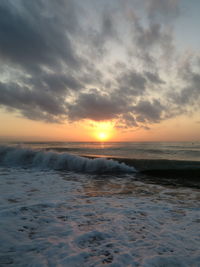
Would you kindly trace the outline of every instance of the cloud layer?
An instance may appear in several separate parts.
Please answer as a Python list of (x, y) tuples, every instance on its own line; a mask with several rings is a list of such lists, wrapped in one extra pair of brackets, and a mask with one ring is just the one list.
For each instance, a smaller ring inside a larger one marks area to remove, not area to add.
[(108, 120), (114, 120), (118, 128), (142, 127), (147, 128), (152, 124), (197, 109), (200, 96), (200, 69), (198, 57), (194, 57), (178, 54), (175, 40), (174, 23), (180, 14), (179, 1), (145, 0), (141, 1), (133, 0), (104, 1), (52, 0), (0, 0), (0, 60), (1, 64), (0, 85), (0, 106), (19, 113), (28, 119), (60, 123), (68, 120), (72, 122), (85, 119), (97, 121)]

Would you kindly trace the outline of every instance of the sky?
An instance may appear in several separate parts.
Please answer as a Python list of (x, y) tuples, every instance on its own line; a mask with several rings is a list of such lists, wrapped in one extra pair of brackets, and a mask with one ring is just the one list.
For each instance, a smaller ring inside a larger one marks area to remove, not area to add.
[(200, 37), (199, 33), (200, 23), (199, 13), (200, 9), (200, 0), (105, 0), (0, 0), (0, 140), (43, 141), (200, 141)]

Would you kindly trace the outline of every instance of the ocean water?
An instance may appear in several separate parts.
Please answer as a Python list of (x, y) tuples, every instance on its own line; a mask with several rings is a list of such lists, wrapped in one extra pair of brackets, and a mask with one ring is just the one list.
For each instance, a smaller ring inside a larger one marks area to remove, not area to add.
[(177, 160), (196, 161), (200, 161), (200, 142), (168, 142), (164, 143), (154, 142), (131, 142), (91, 142), (27, 142), (23, 143), (21, 142), (19, 143), (9, 143), (9, 145), (26, 147), (35, 149), (48, 150), (59, 152), (64, 152), (79, 155), (84, 155), (102, 157), (128, 158), (133, 159), (160, 159)]
[(63, 143), (42, 142), (38, 143), (5, 143), (0, 145), (0, 266), (110, 266), (114, 267), (123, 266), (200, 266), (200, 143)]

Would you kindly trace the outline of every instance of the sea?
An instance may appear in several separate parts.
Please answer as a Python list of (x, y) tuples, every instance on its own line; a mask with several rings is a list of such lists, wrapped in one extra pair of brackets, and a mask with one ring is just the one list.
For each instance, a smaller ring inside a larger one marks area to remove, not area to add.
[(32, 266), (36, 267), (51, 266), (83, 267), (102, 266), (117, 267), (132, 266), (157, 267), (166, 266), (195, 267), (200, 266), (200, 142), (76, 142), (5, 142), (0, 144), (0, 266)]

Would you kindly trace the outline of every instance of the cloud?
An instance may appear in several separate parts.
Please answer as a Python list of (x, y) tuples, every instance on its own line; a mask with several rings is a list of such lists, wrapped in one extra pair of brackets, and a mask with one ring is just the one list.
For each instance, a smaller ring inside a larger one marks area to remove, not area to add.
[(172, 28), (167, 25), (156, 22), (151, 22), (148, 24), (144, 26), (141, 21), (138, 17), (134, 17), (133, 31), (132, 36), (133, 34), (133, 41), (142, 55), (143, 57), (146, 53), (146, 60), (152, 59), (153, 57), (161, 55), (167, 55), (169, 58), (169, 55), (173, 53), (174, 46), (173, 41), (173, 33)]
[(127, 112), (129, 113), (126, 113), (121, 116), (120, 117), (116, 124), (116, 128), (123, 129), (131, 128), (136, 127), (138, 127), (138, 124), (134, 116), (131, 112)]
[[(119, 1), (111, 0), (108, 6), (107, 1), (51, 0), (0, 0), (0, 61), (1, 65), (0, 84), (0, 105), (29, 119), (60, 123), (68, 120), (72, 122), (87, 119), (96, 121), (109, 120), (114, 120), (117, 128), (125, 128), (142, 127), (148, 129), (153, 124), (192, 110), (198, 106), (199, 96), (200, 72), (191, 61), (180, 64), (179, 60), (183, 55), (176, 53), (173, 22), (180, 13), (179, 0), (159, 0), (125, 1)], [(164, 68), (167, 61), (173, 69)], [(176, 77), (174, 69), (178, 69)]]
[[(0, 47), (0, 56), (5, 60), (22, 65), (26, 68), (30, 65), (38, 65), (42, 64), (52, 66), (60, 61), (62, 61), (71, 66), (76, 66), (77, 60), (69, 35), (70, 33), (69, 29), (74, 27), (75, 19), (71, 22), (71, 18), (65, 17), (66, 21), (65, 24), (62, 15), (63, 12), (59, 13), (62, 4), (64, 9), (67, 5), (67, 10), (71, 10), (72, 2), (59, 0), (55, 11), (52, 16), (53, 1), (27, 1), (16, 1), (19, 5), (17, 9), (11, 0), (6, 1), (2, 0), (0, 4), (0, 40), (1, 38)], [(49, 14), (45, 14), (45, 11), (48, 12), (48, 8), (49, 6)], [(23, 6), (19, 6), (21, 2)]]
[(47, 91), (32, 90), (29, 88), (10, 83), (8, 84), (0, 83), (0, 96), (1, 94), (0, 103), (2, 105), (7, 106), (13, 109), (20, 110), (22, 114), (26, 117), (33, 119), (44, 120), (48, 122), (48, 118), (52, 118), (49, 121), (59, 121), (59, 115), (65, 115), (66, 111), (65, 110), (65, 101), (63, 97), (59, 95), (56, 96)]
[(68, 113), (70, 120), (90, 119), (93, 120), (97, 121), (113, 119), (117, 118), (120, 114), (125, 112), (129, 110), (129, 105), (127, 105), (127, 103), (126, 99), (124, 99), (118, 96), (110, 95), (103, 95), (99, 92), (97, 90), (93, 89), (94, 90), (91, 90), (87, 93), (80, 94), (77, 100), (73, 104), (69, 104), (68, 109), (69, 109)]
[(160, 122), (162, 118), (162, 114), (164, 113), (165, 109), (165, 107), (161, 104), (159, 100), (155, 99), (152, 101), (143, 101), (141, 100), (137, 105), (133, 107), (133, 111), (137, 114), (137, 121), (143, 122), (156, 123)]
[(151, 19), (155, 19), (155, 17), (159, 16), (163, 16), (166, 20), (166, 18), (171, 19), (178, 16), (180, 12), (179, 3), (180, 5), (180, 0), (147, 0), (146, 3), (147, 10), (149, 18)]
[(151, 83), (156, 84), (164, 84), (165, 82), (159, 77), (158, 73), (154, 73), (147, 71), (146, 70), (145, 74), (147, 78)]
[(181, 72), (179, 69), (179, 78), (183, 78), (184, 86), (183, 86), (177, 91), (170, 92), (170, 96), (174, 103), (175, 104), (183, 107), (194, 107), (195, 105), (199, 105), (198, 101), (200, 98), (200, 73), (192, 69), (191, 64), (190, 66), (190, 61), (186, 61), (188, 62), (184, 62), (184, 64), (180, 66), (181, 70)]
[(121, 91), (123, 91), (131, 95), (141, 95), (144, 93), (147, 80), (146, 79), (142, 73), (139, 73), (133, 70), (125, 70), (125, 72), (121, 73), (118, 78), (117, 76), (118, 85)]
[(45, 91), (45, 90), (50, 92), (53, 94), (64, 95), (70, 91), (79, 91), (79, 90), (84, 88), (84, 86), (81, 82), (77, 77), (75, 78), (71, 75), (67, 73), (64, 74), (60, 73), (52, 73), (50, 74), (43, 72), (41, 74), (37, 74), (37, 78), (35, 75), (31, 77), (23, 79), (23, 82), (28, 85), (32, 85), (31, 86), (35, 91), (40, 90)]

